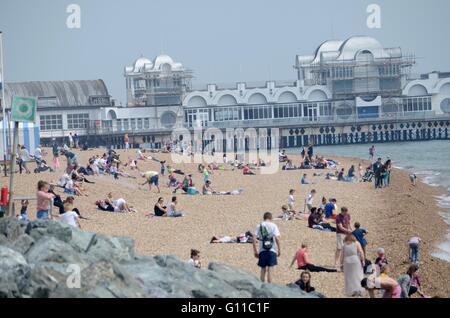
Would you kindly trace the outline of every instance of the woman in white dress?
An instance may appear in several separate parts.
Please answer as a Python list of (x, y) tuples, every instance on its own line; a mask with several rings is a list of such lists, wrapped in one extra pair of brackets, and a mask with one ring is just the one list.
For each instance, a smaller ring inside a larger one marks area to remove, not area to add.
[(361, 281), (364, 277), (363, 269), (364, 259), (364, 254), (362, 248), (360, 244), (352, 234), (345, 236), (343, 250), (341, 254), (341, 267), (344, 273), (345, 281), (345, 294), (351, 297), (358, 296), (362, 296), (363, 289), (361, 285)]

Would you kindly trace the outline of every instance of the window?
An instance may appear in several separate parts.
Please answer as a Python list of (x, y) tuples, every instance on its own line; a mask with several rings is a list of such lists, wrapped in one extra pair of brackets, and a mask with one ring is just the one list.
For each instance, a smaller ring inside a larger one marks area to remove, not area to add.
[(122, 124), (122, 120), (121, 119), (117, 119), (116, 122), (117, 131), (118, 130), (123, 130)]
[(150, 119), (148, 118), (144, 118), (144, 129), (150, 129)]
[(143, 128), (143, 123), (142, 118), (138, 118), (137, 121), (137, 128), (138, 130), (142, 130)]
[(63, 126), (62, 125), (62, 115), (41, 115), (40, 118), (40, 129), (44, 131), (55, 130), (62, 130)]
[(427, 97), (415, 97), (407, 98), (403, 99), (403, 111), (406, 112), (428, 111), (432, 111), (431, 98), (432, 97), (425, 96)]
[(240, 108), (238, 107), (230, 107), (226, 108), (214, 109), (214, 120), (217, 121), (229, 121), (240, 120), (241, 118)]
[(67, 117), (68, 125), (68, 129), (86, 129), (87, 127), (88, 122), (89, 118), (89, 114), (85, 113), (87, 114), (68, 114)]
[(136, 130), (136, 119), (132, 118), (134, 119), (130, 119), (130, 129), (132, 130)]
[(123, 130), (129, 130), (129, 120), (127, 119), (123, 119), (123, 123), (122, 127), (123, 125)]

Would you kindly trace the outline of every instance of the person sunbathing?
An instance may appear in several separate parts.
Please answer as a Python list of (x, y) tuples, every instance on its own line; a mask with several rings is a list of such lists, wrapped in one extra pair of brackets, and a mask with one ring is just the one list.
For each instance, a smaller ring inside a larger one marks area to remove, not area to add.
[(243, 169), (243, 175), (254, 175), (256, 174), (252, 171), (251, 170), (248, 164), (244, 166)]
[(253, 243), (253, 235), (250, 231), (246, 231), (248, 232), (241, 234), (238, 236), (213, 236), (210, 241), (211, 244), (224, 243)]

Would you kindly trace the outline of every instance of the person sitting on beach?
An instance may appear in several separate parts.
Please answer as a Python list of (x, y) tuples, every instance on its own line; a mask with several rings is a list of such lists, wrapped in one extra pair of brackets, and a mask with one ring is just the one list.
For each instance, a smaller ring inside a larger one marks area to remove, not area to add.
[(307, 179), (307, 174), (303, 174), (302, 178), (301, 179), (301, 184), (303, 185), (310, 184), (310, 183)]
[(332, 226), (325, 220), (324, 219), (324, 213), (322, 208), (317, 209), (313, 207), (310, 215), (308, 218), (308, 225), (310, 228), (322, 231), (332, 232), (336, 232), (336, 228)]
[(140, 160), (145, 161), (146, 159), (140, 148), (137, 150), (137, 152), (136, 156), (138, 160)]
[(344, 168), (342, 168), (338, 174), (337, 179), (339, 181), (346, 181), (344, 177)]
[(377, 258), (376, 258), (374, 263), (375, 265), (376, 274), (378, 277), (381, 273), (381, 268), (382, 268), (387, 265), (388, 265), (388, 260), (386, 256), (384, 248), (381, 248), (381, 247), (377, 249)]
[(51, 193), (48, 192), (50, 186), (48, 182), (42, 180), (38, 182), (37, 187), (37, 216), (36, 214), (37, 219), (43, 219), (45, 220), (50, 219), (53, 217), (49, 214), (50, 206), (50, 200), (54, 199), (55, 196)]
[(420, 279), (418, 273), (419, 268), (417, 264), (411, 264), (408, 268), (407, 272), (399, 277), (397, 280), (401, 287), (401, 298), (409, 298), (417, 292), (422, 298), (428, 297), (422, 293)]
[(211, 186), (211, 182), (209, 179), (204, 185), (202, 189), (202, 194), (205, 195), (210, 195), (214, 194), (214, 191)]
[(400, 284), (394, 279), (388, 276), (389, 270), (389, 266), (385, 265), (383, 269), (384, 275), (378, 277), (373, 274), (366, 278), (363, 278), (360, 285), (368, 291), (371, 298), (375, 298), (374, 290), (383, 290), (383, 298), (400, 298), (402, 290)]
[[(64, 207), (64, 204), (68, 203), (74, 206), (75, 197), (71, 196), (69, 196), (63, 201), (62, 202)], [(86, 219), (87, 221), (87, 218), (82, 216), (78, 208), (74, 207), (71, 209), (76, 213), (77, 213), (80, 219)], [(64, 208), (63, 210), (61, 214), (61, 209), (60, 211), (60, 215), (64, 213)]]
[(368, 243), (367, 242), (365, 238), (365, 237), (368, 233), (368, 231), (366, 229), (362, 228), (359, 222), (355, 222), (354, 226), (355, 228), (352, 233), (360, 244), (362, 248), (364, 253), (364, 257), (366, 257), (366, 247)]
[(288, 157), (285, 151), (286, 150), (282, 150), (279, 154), (279, 161), (282, 162), (286, 162), (288, 159)]
[(324, 210), (327, 203), (327, 201), (326, 197), (322, 197), (322, 200), (320, 206), (319, 204), (319, 208), (323, 209)]
[(20, 215), (18, 215), (17, 219), (20, 221), (29, 221), (28, 215), (27, 214), (27, 210), (29, 203), (29, 201), (27, 200), (21, 200), (21, 206)]
[(71, 178), (66, 184), (64, 188), (64, 193), (71, 195), (84, 196), (82, 195), (88, 196), (88, 194), (86, 194), (83, 192), (83, 188), (75, 183)]
[(287, 160), (287, 163), (283, 166), (283, 170), (296, 170), (297, 168), (294, 164), (293, 166), (292, 160)]
[(185, 214), (181, 211), (178, 211), (177, 208), (178, 201), (176, 196), (173, 196), (170, 204), (168, 208), (167, 215), (169, 217), (183, 217), (184, 215)]
[(160, 197), (154, 207), (154, 216), (158, 217), (162, 217), (167, 216), (167, 206), (164, 205), (164, 199), (161, 197)]
[(174, 189), (172, 193), (176, 193), (178, 189), (181, 189), (185, 192), (183, 193), (188, 193), (189, 189), (190, 188), (194, 186), (192, 179), (192, 175), (190, 173), (189, 175), (185, 175), (185, 176), (182, 183), (180, 185), (178, 182), (178, 187)]
[(308, 255), (307, 250), (307, 245), (306, 243), (302, 243), (300, 249), (298, 249), (294, 256), (290, 265), (290, 269), (292, 267), (295, 262), (297, 262), (297, 268), (300, 270), (307, 270), (311, 272), (337, 272), (337, 270), (335, 269), (331, 269), (319, 266), (315, 266), (311, 261)]
[(325, 206), (324, 211), (324, 215), (326, 219), (335, 219), (337, 215), (336, 211), (337, 209), (337, 200), (334, 198), (330, 198), (328, 203)]
[(289, 220), (293, 220), (295, 215), (295, 213), (290, 210), (288, 206), (289, 205), (284, 205), (280, 208), (282, 209), (282, 214), (277, 218), (279, 219), (287, 221)]
[(81, 228), (79, 221), (78, 217), (79, 218), (78, 214), (74, 211), (73, 210), (73, 205), (70, 203), (65, 203), (64, 206), (64, 213), (60, 215), (60, 219), (61, 223), (69, 225), (77, 228)]
[(191, 249), (191, 256), (187, 263), (192, 266), (199, 269), (201, 268), (200, 253), (200, 251), (193, 249)]
[(348, 171), (347, 178), (349, 179), (353, 179), (355, 176), (355, 168), (353, 164)]
[(243, 169), (243, 175), (254, 175), (256, 174), (252, 171), (251, 170), (248, 164), (244, 166)]
[(238, 236), (213, 236), (210, 241), (211, 244), (226, 243), (252, 243), (253, 241), (253, 235), (250, 231), (246, 231), (248, 232), (241, 234)]
[(294, 283), (301, 289), (301, 290), (307, 293), (310, 293), (315, 291), (315, 288), (311, 286), (311, 273), (308, 271), (303, 271), (300, 276), (300, 279)]

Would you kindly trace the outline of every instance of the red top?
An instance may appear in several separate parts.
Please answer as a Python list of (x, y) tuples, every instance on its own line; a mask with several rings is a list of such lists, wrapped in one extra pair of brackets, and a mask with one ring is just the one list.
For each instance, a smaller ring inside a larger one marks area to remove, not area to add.
[(296, 254), (296, 258), (298, 266), (298, 268), (300, 268), (307, 265), (308, 264), (306, 259), (307, 259), (306, 249), (299, 249)]

